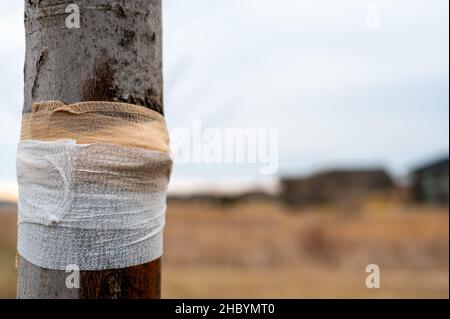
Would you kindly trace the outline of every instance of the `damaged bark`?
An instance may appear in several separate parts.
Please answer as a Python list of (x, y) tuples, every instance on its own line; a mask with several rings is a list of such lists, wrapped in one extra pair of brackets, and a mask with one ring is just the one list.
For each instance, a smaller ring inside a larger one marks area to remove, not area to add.
[(74, 2), (65, 0), (26, 0), (25, 13), (26, 41), (25, 86), (24, 113), (30, 112), (33, 101), (58, 100), (67, 104), (83, 101), (102, 100), (127, 102), (147, 107), (163, 113), (162, 62), (162, 37), (161, 0), (81, 0), (77, 2), (80, 12), (80, 28), (67, 28), (66, 23), (66, 8)]

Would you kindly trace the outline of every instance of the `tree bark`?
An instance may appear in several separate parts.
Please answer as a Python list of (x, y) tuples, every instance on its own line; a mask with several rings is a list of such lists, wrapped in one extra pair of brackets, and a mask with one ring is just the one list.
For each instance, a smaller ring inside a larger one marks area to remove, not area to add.
[[(64, 0), (25, 0), (26, 54), (24, 72), (24, 100), (23, 113), (31, 112), (32, 104), (39, 101), (58, 100), (67, 104), (86, 101), (107, 101), (124, 102), (144, 106), (163, 114), (162, 39), (161, 0), (76, 0), (80, 13), (80, 28), (67, 28), (66, 19), (72, 13), (65, 10), (75, 2)], [(120, 270), (92, 271), (82, 271), (80, 275), (80, 289), (66, 289), (65, 282), (68, 272), (39, 268), (19, 256), (18, 267), (18, 289), (17, 294), (19, 298), (160, 298), (161, 283), (160, 276), (161, 264), (160, 260), (147, 264)]]

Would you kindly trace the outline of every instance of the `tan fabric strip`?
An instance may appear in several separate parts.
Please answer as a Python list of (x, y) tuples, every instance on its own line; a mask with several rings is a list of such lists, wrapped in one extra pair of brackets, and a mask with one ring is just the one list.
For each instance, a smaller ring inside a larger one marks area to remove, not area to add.
[(50, 102), (37, 103), (33, 105), (32, 113), (25, 114), (22, 119), (22, 125), (21, 140), (53, 141), (58, 140), (74, 140), (79, 144), (86, 144), (101, 143), (140, 148), (169, 154), (169, 138), (164, 117), (155, 111), (138, 106), (125, 103), (107, 102), (86, 102), (67, 105), (57, 101), (48, 101)]

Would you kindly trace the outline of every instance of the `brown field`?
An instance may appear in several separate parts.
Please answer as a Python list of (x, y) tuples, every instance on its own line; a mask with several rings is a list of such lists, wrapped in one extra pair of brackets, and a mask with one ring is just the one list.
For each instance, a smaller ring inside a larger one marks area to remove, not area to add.
[[(338, 298), (398, 298), (449, 298), (449, 221), (448, 208), (419, 207), (374, 201), (357, 208), (336, 208), (328, 207), (293, 210), (274, 202), (246, 203), (225, 206), (189, 203), (174, 203), (169, 205), (166, 233), (163, 275), (163, 296), (169, 298), (241, 298)], [(0, 297), (15, 297), (15, 271), (14, 267), (16, 227), (15, 214), (0, 214)], [(374, 263), (381, 267), (381, 288), (373, 290), (365, 288), (365, 266)]]

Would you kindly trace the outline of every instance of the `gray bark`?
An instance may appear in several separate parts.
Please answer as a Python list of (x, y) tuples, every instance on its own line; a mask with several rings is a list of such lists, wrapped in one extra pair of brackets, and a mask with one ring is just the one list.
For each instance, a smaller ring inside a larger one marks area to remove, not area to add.
[(163, 89), (162, 84), (162, 37), (161, 0), (79, 0), (75, 2), (79, 6), (81, 17), (80, 29), (66, 27), (66, 19), (69, 15), (66, 11), (67, 6), (74, 2), (66, 0), (26, 0), (25, 12), (26, 46), (24, 102), (23, 113), (29, 112), (34, 101), (59, 100), (67, 104), (83, 101), (97, 101), (102, 100), (123, 101), (148, 107), (162, 112)]
[(44, 269), (36, 266), (19, 256), (18, 279), (18, 287), (17, 296), (21, 299), (57, 299), (61, 298), (68, 299), (77, 299), (79, 295), (79, 289), (68, 289), (66, 286), (66, 279), (69, 274), (63, 271)]
[[(119, 101), (145, 106), (163, 114), (162, 43), (161, 0), (79, 0), (75, 2), (66, 0), (25, 0), (26, 57), (24, 71), (25, 84), (23, 113), (31, 112), (32, 103), (41, 101), (58, 100), (67, 104), (85, 101)], [(65, 287), (65, 280), (69, 274), (63, 271), (48, 270), (40, 268), (19, 257), (17, 297), (22, 298), (145, 298), (158, 297), (160, 293), (160, 261), (124, 270), (114, 270), (103, 272), (82, 272), (81, 279), (82, 289), (69, 289)], [(67, 6), (75, 3), (79, 6), (81, 18), (80, 28), (69, 29), (66, 25), (66, 18), (71, 14), (66, 12)]]

